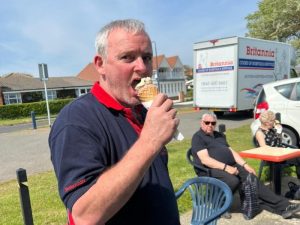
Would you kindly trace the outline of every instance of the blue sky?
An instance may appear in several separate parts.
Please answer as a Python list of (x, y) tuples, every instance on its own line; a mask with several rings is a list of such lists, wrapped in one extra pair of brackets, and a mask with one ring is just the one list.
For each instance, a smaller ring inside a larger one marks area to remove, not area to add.
[(115, 19), (133, 18), (141, 20), (146, 24), (146, 29), (156, 44), (158, 55), (163, 54), (167, 56), (178, 55), (183, 63), (192, 66), (193, 62), (193, 43), (222, 37), (237, 36), (244, 36), (247, 31), (245, 17), (258, 10), (258, 0), (138, 0), (39, 0), (0, 0), (0, 76), (9, 73), (15, 72), (28, 73), (38, 77), (38, 63), (48, 63), (49, 76), (76, 76), (92, 60), (95, 52), (94, 41), (96, 34), (103, 25)]

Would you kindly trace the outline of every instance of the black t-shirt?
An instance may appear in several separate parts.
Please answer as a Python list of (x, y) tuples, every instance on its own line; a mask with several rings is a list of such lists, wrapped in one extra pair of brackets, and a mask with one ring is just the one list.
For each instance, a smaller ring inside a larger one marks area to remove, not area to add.
[(210, 157), (215, 159), (216, 160), (224, 163), (229, 165), (233, 165), (236, 163), (232, 153), (230, 149), (229, 148), (229, 144), (227, 143), (225, 135), (219, 132), (215, 131), (214, 132), (212, 136), (205, 134), (201, 129), (195, 133), (192, 138), (192, 152), (193, 156), (197, 163), (203, 166), (204, 166), (199, 159), (199, 158), (196, 153), (202, 150), (207, 149)]
[[(258, 128), (258, 130), (262, 131), (262, 132), (265, 136), (265, 141), (266, 145), (273, 147), (282, 147), (282, 143), (280, 134), (277, 133), (276, 129), (272, 128), (268, 130), (265, 130), (261, 128)], [(255, 142), (258, 147), (259, 145), (259, 144), (255, 137)]]
[[(68, 209), (72, 209), (73, 204), (95, 183), (97, 179), (105, 170), (121, 160), (124, 155), (136, 141), (138, 137), (137, 133), (120, 111), (107, 108), (102, 104), (90, 93), (77, 99), (63, 109), (60, 113), (52, 127), (49, 139), (49, 143), (51, 151), (51, 159), (58, 179), (59, 193), (64, 203)], [(136, 191), (126, 204), (105, 224), (110, 225), (139, 225), (143, 224), (152, 225), (160, 224), (179, 225), (179, 216), (176, 199), (171, 181), (169, 177), (167, 165), (167, 153), (165, 147), (161, 152), (154, 160), (152, 164), (144, 176)], [(142, 114), (145, 119), (146, 110)]]

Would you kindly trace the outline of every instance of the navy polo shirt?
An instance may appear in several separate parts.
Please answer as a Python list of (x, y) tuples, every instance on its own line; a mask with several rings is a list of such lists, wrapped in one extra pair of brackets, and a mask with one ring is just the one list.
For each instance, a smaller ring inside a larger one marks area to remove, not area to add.
[[(120, 161), (137, 139), (146, 115), (146, 109), (142, 107), (137, 107), (138, 116), (135, 116), (136, 120), (134, 120), (124, 107), (120, 105), (113, 99), (96, 83), (91, 92), (75, 100), (63, 108), (52, 127), (49, 137), (49, 144), (51, 152), (51, 158), (58, 181), (59, 191), (60, 196), (67, 208), (71, 210), (73, 205), (96, 181), (99, 176), (108, 168)], [(107, 222), (108, 225), (115, 224), (149, 224), (179, 225), (179, 216), (176, 199), (171, 181), (169, 177), (167, 165), (167, 152), (165, 147), (155, 159), (143, 178), (136, 191), (126, 204)]]
[(232, 153), (230, 149), (229, 148), (229, 144), (227, 143), (225, 135), (219, 132), (215, 131), (214, 130), (213, 135), (209, 135), (205, 133), (200, 129), (200, 130), (195, 133), (192, 138), (192, 152), (193, 156), (197, 163), (203, 166), (197, 155), (197, 152), (202, 150), (207, 149), (210, 157), (229, 165), (233, 165), (236, 163)]

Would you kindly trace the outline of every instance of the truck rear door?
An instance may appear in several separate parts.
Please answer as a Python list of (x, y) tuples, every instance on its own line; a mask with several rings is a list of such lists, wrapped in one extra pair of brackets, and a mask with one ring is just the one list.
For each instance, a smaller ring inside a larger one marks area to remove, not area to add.
[(212, 48), (202, 49), (195, 51), (194, 56), (195, 63), (194, 86), (194, 102), (197, 107), (204, 108), (208, 108), (214, 110), (221, 110), (219, 109), (228, 110), (232, 107), (236, 105), (236, 62), (236, 58), (237, 46), (233, 44), (232, 45), (218, 46)]

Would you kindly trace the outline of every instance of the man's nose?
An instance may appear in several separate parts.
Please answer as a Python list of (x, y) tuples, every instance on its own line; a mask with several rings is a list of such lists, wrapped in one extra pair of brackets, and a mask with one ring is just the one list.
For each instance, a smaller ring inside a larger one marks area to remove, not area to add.
[(137, 57), (137, 59), (135, 61), (135, 71), (138, 72), (145, 73), (147, 69), (147, 67), (142, 57)]

